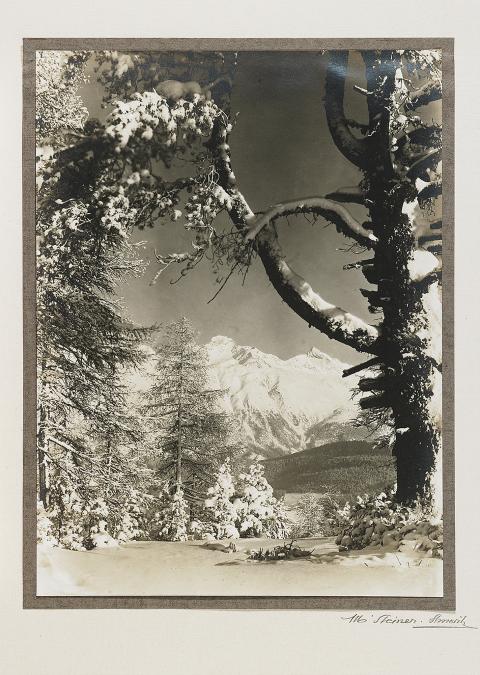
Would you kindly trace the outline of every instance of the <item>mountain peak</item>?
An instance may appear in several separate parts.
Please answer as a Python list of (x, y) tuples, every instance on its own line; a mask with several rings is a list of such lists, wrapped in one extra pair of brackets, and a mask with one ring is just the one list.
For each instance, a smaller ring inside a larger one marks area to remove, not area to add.
[(309, 351), (306, 353), (307, 357), (321, 359), (325, 361), (333, 361), (332, 357), (322, 351), (316, 347), (311, 347)]
[(233, 345), (235, 344), (234, 340), (226, 336), (220, 335), (218, 335), (211, 338), (210, 343), (216, 346), (221, 346), (223, 345), (228, 346)]
[(325, 440), (331, 441), (341, 437), (355, 437), (357, 431), (351, 427), (350, 421), (356, 414), (355, 404), (351, 399), (351, 382), (346, 382), (341, 376), (344, 364), (315, 347), (311, 348), (307, 354), (302, 354), (286, 359), (263, 352), (254, 346), (238, 345), (233, 339), (217, 334), (206, 346), (209, 358), (212, 387), (225, 391), (223, 406), (236, 417), (242, 440), (249, 452), (271, 457), (288, 454), (305, 448), (307, 443), (312, 444)]

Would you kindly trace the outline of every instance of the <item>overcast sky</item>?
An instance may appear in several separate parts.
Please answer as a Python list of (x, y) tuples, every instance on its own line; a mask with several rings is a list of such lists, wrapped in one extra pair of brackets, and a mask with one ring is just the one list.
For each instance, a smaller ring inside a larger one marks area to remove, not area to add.
[[(233, 166), (239, 186), (253, 210), (262, 210), (277, 202), (301, 197), (326, 194), (338, 187), (356, 184), (362, 176), (338, 151), (331, 140), (327, 127), (323, 103), (325, 71), (325, 57), (315, 53), (240, 53), (232, 98), (232, 111), (239, 114), (231, 139)], [(147, 242), (145, 256), (152, 261), (145, 276), (130, 282), (121, 288), (130, 316), (141, 324), (169, 322), (185, 314), (199, 330), (202, 343), (216, 335), (227, 335), (240, 344), (253, 345), (264, 351), (286, 358), (306, 351), (313, 346), (346, 362), (355, 363), (364, 358), (351, 349), (327, 338), (308, 325), (283, 303), (271, 285), (259, 261), (254, 261), (243, 287), (239, 276), (233, 276), (214, 302), (206, 304), (219, 288), (207, 260), (174, 286), (169, 283), (180, 271), (171, 266), (153, 286), (149, 285), (159, 266), (154, 261), (153, 249), (164, 252), (183, 250), (191, 235), (185, 237), (180, 220), (156, 225), (154, 229), (137, 232), (134, 238)], [(349, 241), (337, 233), (334, 227), (320, 220), (313, 226), (300, 217), (290, 219), (290, 226), (279, 221), (280, 238), (289, 263), (326, 299), (375, 323), (376, 317), (368, 313), (366, 302), (357, 288), (368, 286), (363, 276), (355, 270), (344, 271), (341, 266), (363, 256), (337, 251), (339, 247), (348, 248)], [(92, 115), (98, 115), (100, 93), (93, 83), (81, 92)], [(348, 114), (362, 116), (364, 101), (360, 95), (347, 93)], [(362, 70), (358, 56), (353, 61), (357, 81), (361, 82)]]

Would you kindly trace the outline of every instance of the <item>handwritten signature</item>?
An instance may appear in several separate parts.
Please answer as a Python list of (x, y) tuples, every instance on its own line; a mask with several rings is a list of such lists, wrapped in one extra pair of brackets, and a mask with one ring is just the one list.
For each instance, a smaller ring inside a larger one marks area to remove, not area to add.
[(354, 613), (353, 615), (341, 617), (342, 620), (350, 624), (392, 624), (401, 625), (399, 624), (409, 625), (414, 628), (429, 628), (478, 629), (478, 627), (469, 625), (467, 619), (467, 615), (461, 616), (437, 614), (431, 616), (421, 617), (419, 616), (415, 617), (409, 616), (407, 617), (390, 614), (384, 614), (378, 615), (370, 614)]

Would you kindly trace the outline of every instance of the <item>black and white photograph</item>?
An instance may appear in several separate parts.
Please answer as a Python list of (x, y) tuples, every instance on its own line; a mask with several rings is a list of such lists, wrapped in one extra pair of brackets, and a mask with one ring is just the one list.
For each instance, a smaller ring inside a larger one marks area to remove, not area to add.
[(36, 447), (28, 450), (36, 459), (36, 589), (40, 597), (293, 597), (442, 598), (444, 594), (443, 531), (447, 464), (442, 460), (442, 161), (442, 48), (374, 47), (278, 50), (190, 49), (35, 49)]

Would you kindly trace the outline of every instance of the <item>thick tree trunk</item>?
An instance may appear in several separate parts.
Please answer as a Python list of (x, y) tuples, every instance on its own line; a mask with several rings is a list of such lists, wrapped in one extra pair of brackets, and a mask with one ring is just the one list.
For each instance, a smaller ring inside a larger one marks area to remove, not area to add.
[[(368, 133), (361, 139), (354, 137), (344, 113), (343, 104), (348, 52), (333, 52), (327, 75), (325, 101), (328, 125), (334, 142), (343, 155), (365, 173), (359, 190), (341, 190), (334, 194), (338, 200), (364, 203), (369, 208), (371, 236), (364, 239), (375, 251), (374, 258), (361, 268), (367, 281), (378, 286), (376, 291), (365, 291), (372, 309), (381, 308), (384, 318), (379, 329), (326, 302), (305, 280), (294, 273), (283, 256), (272, 220), (289, 209), (302, 212), (327, 206), (326, 201), (316, 198), (277, 205), (260, 218), (256, 218), (237, 187), (231, 166), (227, 131), (221, 119), (217, 120), (209, 147), (212, 151), (220, 184), (232, 198), (230, 216), (237, 227), (245, 233), (247, 240), (254, 239), (257, 252), (273, 285), (283, 300), (301, 317), (328, 336), (363, 352), (374, 354), (380, 360), (374, 364), (381, 369), (382, 382), (367, 387), (376, 394), (364, 401), (364, 409), (377, 408), (390, 411), (395, 429), (394, 455), (397, 463), (397, 496), (401, 502), (412, 502), (419, 499), (430, 503), (434, 496), (435, 476), (440, 454), (441, 351), (440, 306), (438, 281), (441, 264), (433, 254), (438, 252), (435, 244), (420, 250), (419, 224), (410, 217), (414, 205), (439, 194), (439, 183), (433, 180), (426, 188), (417, 187), (417, 179), (430, 180), (429, 170), (438, 163), (439, 131), (437, 126), (412, 128), (399, 139), (403, 122), (408, 119), (400, 110), (407, 99), (399, 71), (401, 58), (400, 51), (364, 51), (367, 80), (366, 96), (369, 113)], [(425, 87), (409, 106), (414, 108), (439, 97), (440, 87)], [(428, 240), (422, 231), (423, 243), (433, 240), (430, 230), (438, 230), (438, 222), (428, 225)], [(345, 228), (348, 235), (358, 239), (358, 226)], [(428, 269), (418, 272), (419, 254)]]
[(441, 397), (441, 378), (438, 370), (441, 359), (440, 301), (438, 282), (425, 289), (413, 279), (414, 271), (412, 264), (416, 249), (414, 223), (408, 216), (406, 207), (416, 196), (412, 182), (398, 173), (392, 165), (390, 150), (389, 111), (386, 103), (393, 94), (395, 85), (395, 72), (398, 67), (397, 58), (392, 52), (377, 54), (371, 52), (364, 55), (367, 68), (367, 90), (373, 91), (383, 90), (383, 97), (369, 97), (370, 128), (376, 130), (371, 136), (369, 152), (370, 164), (366, 172), (367, 196), (374, 234), (378, 237), (374, 260), (375, 276), (378, 280), (378, 294), (384, 318), (378, 342), (378, 353), (383, 361), (385, 393), (395, 426), (395, 439), (393, 450), (397, 466), (397, 499), (408, 504), (418, 499), (430, 503), (435, 496), (438, 504), (439, 495), (434, 495), (434, 475), (439, 461), (441, 412), (438, 408)]

